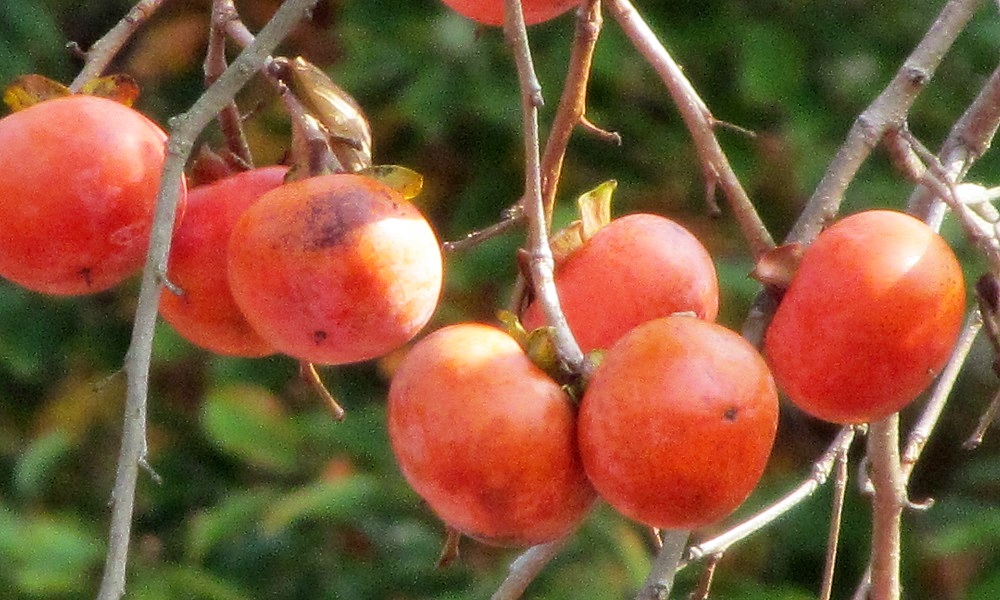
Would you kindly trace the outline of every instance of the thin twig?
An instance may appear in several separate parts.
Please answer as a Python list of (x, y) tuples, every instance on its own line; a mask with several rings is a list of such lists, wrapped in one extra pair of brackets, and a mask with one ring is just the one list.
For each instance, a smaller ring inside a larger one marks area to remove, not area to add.
[(531, 547), (511, 563), (508, 570), (508, 575), (491, 597), (491, 600), (515, 600), (521, 597), (530, 584), (561, 550), (568, 540), (568, 536), (548, 543), (542, 544)]
[[(225, 51), (226, 33), (225, 29), (226, 23), (232, 20), (234, 9), (231, 0), (214, 0), (210, 28), (208, 45), (203, 67), (206, 87), (211, 85), (225, 70), (227, 66)], [(243, 131), (241, 114), (235, 101), (231, 101), (219, 113), (218, 122), (229, 151), (248, 168), (253, 168), (253, 161), (250, 149)]]
[(900, 464), (899, 443), (899, 415), (895, 414), (869, 425), (868, 442), (869, 473), (874, 488), (873, 503), (872, 538), (870, 555), (871, 573), (871, 584), (869, 593), (871, 600), (898, 600), (901, 592), (900, 568), (901, 562), (901, 520), (903, 508), (906, 504), (906, 489)]
[(978, 310), (973, 309), (969, 314), (952, 354), (942, 372), (918, 420), (910, 432), (901, 458), (904, 481), (908, 482), (913, 470), (941, 415), (959, 374), (982, 326), (982, 319)]
[(963, 448), (971, 450), (977, 448), (982, 442), (989, 427), (995, 419), (1000, 410), (1000, 389), (992, 399), (987, 408), (980, 417), (976, 427), (968, 439), (963, 444)]
[[(975, 99), (962, 116), (953, 126), (938, 155), (941, 162), (953, 181), (960, 181), (971, 166), (990, 146), (1000, 124), (1000, 66), (994, 71)], [(925, 186), (918, 186), (909, 199), (909, 212), (928, 223), (933, 229), (938, 230), (944, 217), (946, 206), (931, 189)]]
[(813, 465), (810, 476), (801, 484), (772, 505), (743, 522), (714, 538), (690, 547), (681, 567), (701, 558), (722, 553), (734, 544), (746, 538), (767, 526), (795, 507), (810, 496), (826, 483), (839, 455), (849, 449), (855, 437), (855, 427), (847, 426), (841, 429), (830, 445)]
[(98, 600), (119, 600), (124, 593), (125, 579), (138, 468), (145, 449), (145, 424), (153, 334), (157, 316), (158, 302), (166, 268), (176, 211), (181, 194), (184, 167), (199, 133), (265, 63), (266, 58), (318, 0), (287, 0), (277, 11), (252, 44), (239, 55), (216, 82), (198, 99), (189, 111), (171, 120), (171, 135), (167, 143), (167, 155), (163, 169), (147, 259), (143, 272), (130, 345), (125, 361), (127, 387), (121, 447), (112, 498), (112, 510), (107, 557)]
[(676, 573), (684, 552), (690, 533), (689, 531), (678, 531), (662, 530), (660, 534), (661, 546), (648, 575), (642, 587), (637, 595), (635, 600), (666, 600), (669, 596), (672, 589)]
[(86, 82), (100, 76), (131, 36), (160, 6), (164, 0), (140, 0), (117, 24), (96, 42), (84, 53), (85, 63), (81, 70), (68, 87), (74, 92), (79, 91)]
[[(838, 212), (844, 193), (862, 164), (889, 129), (903, 126), (907, 113), (918, 95), (926, 86), (947, 51), (967, 24), (981, 0), (949, 0), (927, 32), (884, 90), (858, 117), (785, 241), (809, 244)], [(753, 343), (759, 345), (777, 306), (776, 299), (765, 289), (756, 298), (744, 323), (743, 334)]]
[(553, 342), (560, 360), (570, 372), (580, 372), (584, 366), (584, 356), (572, 333), (562, 312), (553, 277), (554, 261), (548, 238), (548, 233), (541, 191), (538, 109), (542, 102), (541, 87), (535, 74), (522, 11), (519, 0), (505, 0), (505, 19), (504, 30), (512, 49), (517, 69), (524, 122), (523, 131), (525, 158), (525, 212), (528, 223), (528, 236), (527, 247), (536, 301), (540, 303), (548, 325), (553, 326)]
[(716, 181), (728, 199), (736, 219), (755, 259), (759, 258), (775, 245), (771, 236), (764, 225), (731, 166), (715, 135), (714, 125), (716, 121), (679, 66), (633, 6), (628, 0), (604, 0), (606, 6), (638, 50), (661, 77), (692, 136), (695, 148), (710, 182)]
[(836, 457), (831, 516), (829, 525), (827, 550), (819, 598), (821, 600), (830, 600), (832, 592), (842, 521), (843, 510), (848, 480), (848, 448), (840, 448)]
[(694, 592), (690, 595), (689, 600), (708, 600), (711, 587), (717, 567), (722, 557), (721, 553), (708, 558), (704, 571), (697, 587)]
[(545, 209), (546, 223), (550, 223), (557, 193), (564, 157), (573, 131), (576, 126), (589, 122), (585, 120), (587, 89), (594, 51), (603, 23), (601, 12), (601, 0), (588, 0), (581, 5), (577, 12), (575, 34), (562, 94), (549, 133), (541, 161), (542, 199)]

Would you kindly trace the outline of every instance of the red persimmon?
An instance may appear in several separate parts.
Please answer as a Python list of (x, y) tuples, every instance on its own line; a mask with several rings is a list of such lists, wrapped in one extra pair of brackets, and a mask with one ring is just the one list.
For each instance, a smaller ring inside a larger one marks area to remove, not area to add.
[(230, 291), (227, 258), (231, 231), (244, 211), (264, 193), (281, 185), (288, 169), (284, 167), (266, 167), (233, 175), (191, 190), (188, 196), (185, 218), (174, 235), (168, 267), (168, 279), (184, 293), (179, 295), (165, 289), (161, 295), (160, 313), (185, 339), (219, 354), (253, 357), (263, 356), (274, 352), (273, 348), (257, 334), (243, 316)]
[[(443, 0), (445, 4), (460, 14), (483, 25), (501, 26), (504, 22), (504, 0)], [(526, 25), (532, 25), (552, 19), (579, 5), (582, 0), (522, 0), (522, 9)]]
[(756, 485), (766, 465), (776, 433), (778, 410), (777, 390), (764, 360), (747, 340), (719, 325), (689, 316), (671, 316), (650, 321), (632, 330), (607, 351), (582, 397), (578, 421), (580, 450), (585, 470), (601, 497), (624, 515), (655, 528), (689, 530), (706, 525), (725, 517), (741, 504)]
[(166, 134), (156, 125), (138, 112), (114, 101), (91, 96), (73, 95), (36, 104), (0, 119), (0, 276), (32, 290), (49, 294), (74, 295), (96, 292), (112, 287), (137, 271), (144, 262), (164, 158)]
[(765, 351), (779, 386), (798, 407), (816, 417), (836, 423), (857, 423), (876, 420), (897, 412), (924, 390), (944, 365), (957, 339), (965, 308), (965, 288), (961, 266), (947, 243), (924, 223), (901, 212), (874, 210), (851, 215), (824, 231), (806, 251), (766, 333)]
[(388, 186), (362, 175), (333, 174), (291, 182), (264, 194), (243, 213), (232, 231), (229, 248), (229, 282), (235, 300), (252, 327), (277, 350), (301, 360), (325, 364), (344, 364), (382, 356), (410, 340), (428, 321), (435, 310), (442, 286), (442, 255), (435, 234), (417, 208)]
[[(689, 311), (706, 320), (713, 320), (717, 317), (719, 294), (717, 276), (711, 256), (693, 234), (672, 220), (652, 214), (633, 214), (616, 219), (601, 229), (555, 269), (555, 280), (562, 310), (574, 335), (584, 352), (599, 348), (607, 348), (632, 328), (644, 322), (675, 313)], [(522, 319), (526, 328), (532, 329), (545, 324), (539, 304), (533, 302), (526, 310)]]
[(496, 328), (478, 324), (458, 324), (438, 330), (417, 343), (404, 358), (392, 380), (388, 403), (388, 432), (399, 467), (409, 483), (445, 523), (467, 535), (494, 544), (529, 545), (550, 541), (568, 532), (584, 517), (596, 496), (583, 471), (577, 451), (574, 408), (561, 387), (535, 366), (513, 338)]

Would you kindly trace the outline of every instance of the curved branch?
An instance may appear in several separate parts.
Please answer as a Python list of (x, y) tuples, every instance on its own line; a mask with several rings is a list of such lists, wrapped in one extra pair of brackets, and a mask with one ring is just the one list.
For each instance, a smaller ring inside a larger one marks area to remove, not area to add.
[(278, 10), (253, 43), (242, 52), (218, 79), (195, 103), (189, 111), (171, 120), (171, 135), (167, 143), (167, 156), (163, 169), (147, 259), (143, 273), (131, 340), (124, 367), (127, 375), (127, 385), (122, 440), (112, 498), (112, 509), (108, 552), (98, 600), (119, 600), (123, 595), (137, 479), (138, 465), (144, 461), (146, 412), (153, 334), (157, 317), (158, 301), (164, 279), (177, 206), (180, 198), (184, 166), (191, 153), (194, 141), (204, 128), (264, 64), (269, 55), (318, 0), (287, 0)]
[(111, 30), (96, 42), (84, 53), (85, 59), (84, 66), (69, 86), (72, 91), (79, 91), (86, 82), (99, 76), (136, 30), (157, 10), (164, 0), (140, 0)]
[(774, 247), (773, 239), (761, 220), (730, 164), (715, 135), (714, 128), (715, 121), (709, 110), (666, 49), (628, 0), (605, 0), (605, 4), (634, 45), (661, 77), (692, 136), (697, 153), (710, 179), (709, 184), (710, 189), (714, 180), (722, 189), (729, 201), (735, 216), (755, 260)]

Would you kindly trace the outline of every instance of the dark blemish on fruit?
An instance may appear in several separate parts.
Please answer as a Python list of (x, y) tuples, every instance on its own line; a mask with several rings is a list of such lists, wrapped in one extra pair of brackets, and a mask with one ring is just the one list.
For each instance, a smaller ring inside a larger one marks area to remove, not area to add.
[(312, 250), (327, 248), (338, 245), (352, 230), (372, 219), (372, 214), (364, 199), (354, 197), (361, 192), (348, 192), (328, 194), (311, 199), (306, 210), (302, 244), (305, 249)]
[(325, 341), (329, 335), (325, 331), (321, 330), (313, 331), (313, 338), (314, 342), (318, 345)]
[(78, 274), (84, 281), (88, 288), (92, 286), (92, 273), (91, 268), (87, 267), (79, 270)]
[(739, 412), (737, 407), (734, 406), (727, 409), (724, 414), (724, 419), (731, 422), (735, 421)]

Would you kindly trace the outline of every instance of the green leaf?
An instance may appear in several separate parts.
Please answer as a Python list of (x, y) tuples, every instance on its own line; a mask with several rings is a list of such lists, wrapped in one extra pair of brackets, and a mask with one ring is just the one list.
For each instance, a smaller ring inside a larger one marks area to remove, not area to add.
[(262, 520), (262, 526), (266, 535), (273, 535), (299, 521), (314, 518), (341, 520), (350, 520), (363, 511), (363, 507), (377, 497), (379, 492), (379, 483), (373, 476), (353, 475), (333, 481), (322, 481), (300, 489), (272, 504)]
[(263, 387), (236, 384), (209, 391), (200, 409), (200, 424), (205, 435), (223, 452), (251, 466), (283, 474), (293, 473), (298, 465), (300, 438), (277, 398)]
[(58, 465), (69, 453), (73, 446), (70, 436), (64, 432), (57, 430), (44, 435), (32, 441), (24, 450), (16, 463), (14, 477), (14, 486), (20, 496), (27, 498), (34, 498), (43, 493), (48, 485), (52, 483), (53, 471)]
[(255, 491), (235, 494), (226, 498), (217, 506), (204, 510), (191, 519), (187, 532), (186, 547), (187, 558), (195, 562), (201, 562), (217, 546), (237, 535), (241, 535), (247, 531), (256, 527), (261, 515), (268, 505), (274, 501), (275, 497), (273, 493), (256, 490)]

